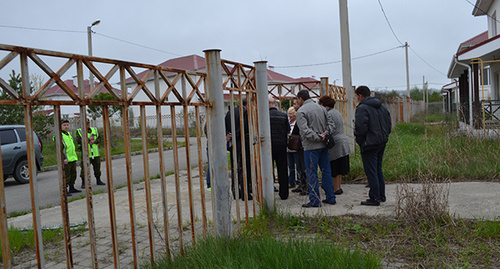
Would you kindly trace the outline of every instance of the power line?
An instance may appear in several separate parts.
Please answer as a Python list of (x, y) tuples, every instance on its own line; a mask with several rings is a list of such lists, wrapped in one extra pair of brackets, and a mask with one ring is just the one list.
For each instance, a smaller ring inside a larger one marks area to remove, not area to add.
[(26, 30), (46, 31), (57, 32), (62, 32), (81, 33), (88, 33), (85, 31), (65, 30), (63, 29), (52, 29), (44, 28), (26, 27), (16, 26), (4, 25), (0, 25), (0, 27), (5, 28), (21, 29)]
[(480, 8), (468, 0), (464, 0), (482, 12), (490, 18), (494, 20), (498, 23), (500, 23), (500, 21), (498, 19), (491, 16), (485, 11)]
[(100, 33), (94, 32), (95, 34), (108, 38), (118, 41), (133, 45), (148, 49), (156, 51), (165, 53), (170, 54), (177, 56), (182, 56), (182, 55), (166, 51), (150, 47), (136, 43), (128, 41), (114, 37)]
[(401, 45), (403, 45), (403, 44), (399, 39), (395, 33), (395, 32), (392, 27), (385, 12), (383, 7), (380, 1), (381, 0), (378, 0), (379, 5), (382, 11), (388, 25), (394, 36)]
[[(13, 26), (7, 25), (0, 25), (0, 27), (5, 28), (9, 28), (27, 30), (42, 31), (59, 32), (80, 33), (87, 33), (87, 31), (79, 31), (73, 30), (57, 29), (41, 28), (31, 27)], [(182, 55), (162, 50), (150, 47), (136, 43), (121, 39), (104, 34), (95, 32), (96, 31), (92, 31), (92, 33), (111, 39), (129, 44), (152, 50), (177, 56), (182, 56)]]
[(411, 47), (410, 48), (415, 54), (418, 58), (419, 58), (426, 64), (437, 72), (445, 76), (448, 76), (442, 72), (431, 65), (426, 61)]
[[(306, 67), (315, 66), (328, 65), (332, 64), (341, 63), (341, 59), (337, 61), (321, 63), (309, 64), (302, 65), (286, 66), (274, 66), (274, 68), (287, 68)], [(405, 47), (403, 46), (398, 46), (393, 48), (392, 48), (382, 51), (369, 54), (357, 57), (352, 58), (352, 60), (355, 60), (364, 58), (377, 55), (380, 54), (394, 50), (398, 48)]]

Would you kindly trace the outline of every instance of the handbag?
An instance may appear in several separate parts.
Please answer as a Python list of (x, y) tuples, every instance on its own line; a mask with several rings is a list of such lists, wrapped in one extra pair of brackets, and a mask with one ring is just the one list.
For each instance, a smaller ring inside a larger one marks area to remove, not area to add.
[(289, 138), (288, 145), (288, 149), (298, 151), (296, 150), (301, 150), (303, 147), (300, 139), (300, 135), (296, 134), (291, 134)]
[(331, 134), (327, 134), (324, 139), (325, 140), (323, 140), (327, 148), (330, 149), (334, 147), (335, 146), (335, 142), (333, 138), (333, 135)]

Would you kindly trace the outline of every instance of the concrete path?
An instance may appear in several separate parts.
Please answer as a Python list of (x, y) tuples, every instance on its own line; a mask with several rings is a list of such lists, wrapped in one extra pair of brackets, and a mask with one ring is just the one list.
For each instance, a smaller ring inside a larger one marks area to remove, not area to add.
[[(308, 197), (290, 192), (290, 197), (283, 202), (275, 192), (276, 206), (282, 211), (297, 215), (315, 215), (336, 216), (350, 214), (373, 216), (380, 215), (387, 216), (395, 214), (396, 204), (397, 188), (401, 188), (401, 184), (390, 184), (386, 185), (387, 201), (378, 207), (361, 206), (360, 202), (367, 198), (368, 189), (362, 184), (343, 184), (344, 194), (337, 196), (337, 205), (324, 205), (320, 208), (302, 208), (301, 204), (308, 202)], [(500, 220), (500, 182), (461, 182), (441, 185), (445, 190), (449, 188), (449, 212), (457, 217), (493, 220)], [(93, 196), (95, 223), (97, 238), (99, 268), (114, 268), (111, 236), (108, 197), (107, 192)], [(118, 242), (120, 253), (120, 265), (124, 268), (129, 268), (133, 263), (131, 241), (129, 204), (128, 199), (129, 195), (125, 187), (114, 192), (118, 235)], [(134, 184), (134, 196), (136, 212), (137, 234), (140, 261), (149, 260), (149, 237), (144, 183)], [(162, 224), (161, 191), (160, 180), (152, 180), (151, 184), (153, 207), (153, 219), (159, 228), (154, 232), (154, 236), (156, 253), (165, 253), (165, 243), (162, 237)], [(91, 259), (88, 232), (83, 236), (72, 238), (72, 246), (75, 268), (89, 268)], [(175, 179), (173, 175), (167, 177), (167, 183), (170, 229), (171, 233), (177, 233), (171, 236), (171, 246), (175, 246), (178, 239), (176, 198), (174, 185)], [(202, 216), (198, 169), (193, 169), (191, 174), (193, 190), (193, 196), (196, 236), (202, 235), (203, 226), (201, 222)], [(86, 198), (69, 203), (70, 220), (71, 224), (87, 222)], [(182, 171), (180, 179), (183, 210), (182, 223), (189, 223), (190, 219), (187, 177), (187, 171)], [(42, 226), (60, 225), (62, 221), (60, 206), (41, 210), (41, 218)], [(46, 268), (66, 268), (64, 249), (58, 249), (59, 258), (54, 259), (52, 250), (46, 247), (47, 256), (52, 257), (51, 261), (46, 263)], [(8, 219), (8, 227), (26, 228), (32, 226), (32, 216), (31, 214)], [(212, 220), (211, 193), (207, 190), (206, 197), (207, 219)], [(29, 268), (37, 262), (32, 259), (14, 268)], [(189, 228), (183, 235), (184, 243), (189, 242), (193, 236)], [(241, 218), (244, 223), (245, 204), (239, 201)], [(234, 200), (232, 207), (234, 219), (236, 219), (236, 208)], [(417, 184), (408, 185), (418, 191), (422, 186)], [(253, 204), (251, 200), (248, 209), (253, 217)]]

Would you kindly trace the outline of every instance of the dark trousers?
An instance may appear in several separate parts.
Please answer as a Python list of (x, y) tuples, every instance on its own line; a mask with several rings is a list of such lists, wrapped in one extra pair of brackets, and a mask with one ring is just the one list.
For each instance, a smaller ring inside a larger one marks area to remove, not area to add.
[(287, 154), (286, 147), (279, 148), (277, 147), (273, 147), (272, 150), (272, 158), (274, 162), (276, 162), (279, 186), (279, 195), (281, 199), (287, 199), (289, 195), (288, 174), (287, 167), (288, 169), (287, 160)]
[(77, 165), (76, 161), (72, 161), (74, 162), (68, 162), (68, 163), (64, 165), (64, 169), (66, 184), (68, 186), (73, 186), (76, 180), (76, 169)]
[(369, 188), (370, 186), (369, 194), (369, 198), (376, 201), (386, 201), (385, 190), (385, 180), (382, 169), (382, 165), (383, 157), (385, 149), (385, 144), (377, 148), (362, 152), (361, 155), (363, 163), (364, 170), (368, 180)]
[[(101, 165), (100, 156), (92, 158), (89, 159), (89, 161), (91, 166), (93, 167), (94, 175), (96, 179), (100, 179), (101, 173)], [(82, 181), (82, 184), (84, 184), (84, 172), (83, 161), (81, 161), (80, 164), (81, 169), (80, 172), (80, 177)]]
[[(232, 172), (231, 174), (232, 182), (232, 186), (233, 198), (237, 199), (236, 198), (236, 194), (235, 177), (237, 177), (238, 181), (238, 194), (240, 199), (244, 200), (244, 180), (243, 161), (242, 154), (241, 150), (237, 150), (237, 169), (234, 169), (234, 161), (232, 149), (231, 148), (230, 155), (231, 168)], [(251, 162), (250, 157), (249, 146), (248, 149), (245, 153), (246, 163), (246, 169), (247, 191), (249, 198), (252, 191), (252, 179)]]

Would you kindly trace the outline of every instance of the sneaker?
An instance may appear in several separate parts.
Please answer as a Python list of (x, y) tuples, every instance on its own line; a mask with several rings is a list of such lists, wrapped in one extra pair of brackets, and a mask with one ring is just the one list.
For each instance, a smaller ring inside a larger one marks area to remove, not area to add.
[(208, 187), (207, 190), (211, 190), (211, 187)]
[(343, 194), (343, 190), (341, 189), (338, 190), (334, 192), (335, 195), (339, 195)]

